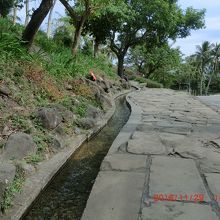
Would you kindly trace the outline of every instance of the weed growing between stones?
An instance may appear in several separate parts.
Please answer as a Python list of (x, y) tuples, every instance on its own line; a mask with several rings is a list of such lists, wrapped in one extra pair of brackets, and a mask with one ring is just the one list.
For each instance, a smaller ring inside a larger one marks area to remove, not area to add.
[(33, 154), (26, 157), (25, 160), (28, 164), (30, 164), (35, 165), (44, 160), (44, 158), (42, 154), (38, 153), (37, 154)]
[(9, 184), (6, 189), (3, 196), (3, 201), (1, 205), (1, 209), (3, 213), (9, 208), (12, 204), (13, 199), (16, 193), (20, 193), (24, 182), (25, 181), (25, 177), (24, 172), (21, 168), (17, 167), (16, 170), (16, 174), (14, 180), (10, 183)]

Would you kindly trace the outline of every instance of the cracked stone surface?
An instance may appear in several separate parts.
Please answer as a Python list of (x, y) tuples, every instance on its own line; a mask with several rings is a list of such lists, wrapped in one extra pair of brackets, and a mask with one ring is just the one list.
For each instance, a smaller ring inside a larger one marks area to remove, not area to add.
[(151, 197), (159, 193), (165, 195), (169, 194), (173, 194), (184, 197), (185, 194), (189, 196), (196, 194), (204, 194), (204, 201), (210, 201), (209, 197), (203, 184), (202, 180), (193, 160), (189, 159), (185, 159), (168, 157), (161, 157), (153, 157), (151, 166), (150, 171), (150, 180), (149, 184), (150, 194)]
[(135, 132), (131, 139), (128, 141), (128, 145), (127, 150), (129, 153), (138, 154), (161, 154), (165, 153), (165, 147), (160, 140), (158, 135), (155, 134), (157, 133), (150, 133), (150, 134), (142, 132)]
[(142, 213), (141, 220), (195, 220), (217, 220), (219, 219), (215, 212), (211, 209), (211, 207), (206, 205), (194, 204), (175, 202), (157, 202), (159, 203), (155, 203), (150, 207), (143, 208)]
[(142, 155), (121, 154), (116, 154), (114, 155), (110, 155), (105, 157), (104, 161), (102, 162), (101, 169), (103, 171), (109, 171), (113, 170), (122, 171), (134, 171), (145, 172), (146, 170), (146, 163), (147, 157)]
[(220, 181), (220, 174), (208, 173), (206, 174), (205, 174), (207, 182), (208, 182), (208, 185), (211, 190), (211, 192), (213, 193), (214, 199), (217, 201), (220, 206), (220, 183), (219, 185)]
[(101, 166), (101, 170), (96, 180), (87, 204), (82, 220), (120, 220), (195, 220), (211, 220), (220, 219), (220, 116), (219, 112), (202, 103), (198, 99), (183, 92), (178, 92), (167, 89), (142, 89), (144, 90), (130, 93), (128, 97), (132, 110), (131, 117), (114, 142), (110, 149)]
[(140, 205), (140, 201), (142, 193), (142, 187), (143, 189), (145, 175), (144, 173), (124, 172), (112, 172), (107, 171), (105, 172), (100, 172), (97, 178), (89, 199), (84, 213), (82, 219), (85, 220), (95, 219), (96, 220), (123, 220), (121, 219), (129, 220), (133, 220), (138, 218), (139, 211)]

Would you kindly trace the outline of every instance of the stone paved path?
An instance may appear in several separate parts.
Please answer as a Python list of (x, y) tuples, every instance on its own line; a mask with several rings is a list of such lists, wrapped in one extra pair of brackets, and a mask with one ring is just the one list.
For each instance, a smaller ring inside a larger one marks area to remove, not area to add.
[(220, 115), (196, 99), (190, 96), (185, 93), (162, 89), (148, 89), (130, 94), (128, 98), (132, 105), (132, 114), (129, 120), (113, 144), (108, 154), (102, 163), (101, 170), (96, 180), (85, 210), (82, 220), (213, 220), (220, 219)]

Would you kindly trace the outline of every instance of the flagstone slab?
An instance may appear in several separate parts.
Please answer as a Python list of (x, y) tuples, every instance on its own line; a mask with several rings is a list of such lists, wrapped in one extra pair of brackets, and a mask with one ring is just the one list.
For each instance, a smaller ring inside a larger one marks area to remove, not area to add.
[(166, 195), (171, 194), (177, 195), (179, 200), (184, 200), (189, 201), (191, 197), (195, 195), (200, 194), (204, 195), (204, 201), (211, 201), (208, 195), (202, 180), (199, 173), (197, 169), (194, 161), (190, 159), (185, 159), (170, 157), (159, 156), (155, 156), (152, 160), (152, 164), (150, 170), (150, 177), (149, 188), (150, 196), (153, 197), (158, 194)]
[(140, 209), (142, 192), (144, 184), (145, 178), (145, 173), (123, 172), (115, 172), (101, 171), (98, 176), (94, 185), (91, 193), (85, 210), (83, 216), (81, 220), (133, 220), (138, 219), (138, 216)]
[(148, 207), (143, 208), (142, 213), (141, 220), (217, 220), (219, 219), (215, 212), (213, 211), (211, 207), (207, 205), (195, 204), (188, 203), (174, 202), (157, 202)]
[(156, 135), (156, 133), (135, 132), (131, 140), (128, 141), (128, 145), (127, 150), (129, 153), (138, 154), (164, 154), (166, 151), (165, 147), (162, 143), (158, 135)]

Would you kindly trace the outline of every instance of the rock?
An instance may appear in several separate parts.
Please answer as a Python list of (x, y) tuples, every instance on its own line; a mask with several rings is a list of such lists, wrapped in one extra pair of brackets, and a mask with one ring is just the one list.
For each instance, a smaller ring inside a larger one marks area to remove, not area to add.
[(73, 90), (73, 86), (69, 84), (66, 84), (65, 87), (66, 90)]
[(74, 115), (74, 113), (68, 110), (67, 110), (63, 112), (62, 113), (62, 114), (64, 122), (71, 122), (75, 120), (76, 119), (76, 115)]
[(56, 128), (62, 121), (62, 117), (58, 110), (55, 108), (44, 108), (40, 109), (37, 113), (38, 118), (39, 117), (42, 122), (43, 126), (47, 129), (51, 130)]
[(56, 134), (63, 136), (67, 135), (66, 134), (66, 132), (65, 132), (63, 124), (61, 124), (57, 126), (53, 131), (53, 132), (56, 136)]
[(13, 181), (14, 177), (15, 177), (16, 169), (14, 165), (8, 162), (1, 159), (0, 166), (0, 204), (2, 203), (3, 199), (4, 192), (8, 184), (12, 181)]
[(59, 150), (63, 148), (64, 146), (64, 142), (61, 137), (60, 138), (57, 134), (56, 136), (51, 136), (50, 139), (50, 146), (55, 150)]
[(55, 105), (51, 107), (54, 108), (55, 108), (62, 117), (64, 122), (70, 122), (76, 119), (76, 117), (73, 112), (67, 109), (62, 105), (58, 104)]
[(30, 135), (20, 132), (16, 133), (14, 133), (10, 135), (6, 143), (5, 148), (3, 152), (3, 158), (6, 159), (22, 159), (27, 156), (31, 154), (35, 154), (37, 150), (37, 146), (34, 142), (33, 139)]
[(110, 91), (110, 86), (108, 82), (104, 80), (97, 80), (98, 85), (100, 85), (103, 90), (107, 93), (111, 92)]
[(130, 87), (131, 87), (129, 82), (124, 79), (120, 79), (121, 85), (123, 89), (130, 89)]
[(87, 130), (93, 128), (95, 125), (95, 120), (90, 118), (84, 118), (79, 120), (78, 121), (78, 125), (83, 128)]
[(21, 171), (22, 169), (22, 171), (26, 177), (30, 176), (31, 175), (36, 171), (34, 166), (30, 164), (26, 163), (23, 159), (23, 161), (18, 161), (16, 164), (17, 168), (18, 166)]
[(6, 125), (3, 130), (2, 133), (3, 136), (9, 136), (12, 132), (8, 126)]
[(74, 133), (77, 135), (81, 134), (81, 129), (77, 127), (74, 129)]
[(89, 105), (87, 109), (86, 117), (89, 118), (95, 118), (93, 119), (100, 117), (102, 113), (101, 112), (99, 109), (93, 106)]
[(104, 95), (102, 94), (101, 93), (99, 101), (101, 102), (103, 110), (106, 111), (107, 109), (112, 107), (112, 103), (110, 99)]
[(8, 87), (4, 85), (0, 85), (0, 94), (8, 96), (12, 93), (11, 92)]

